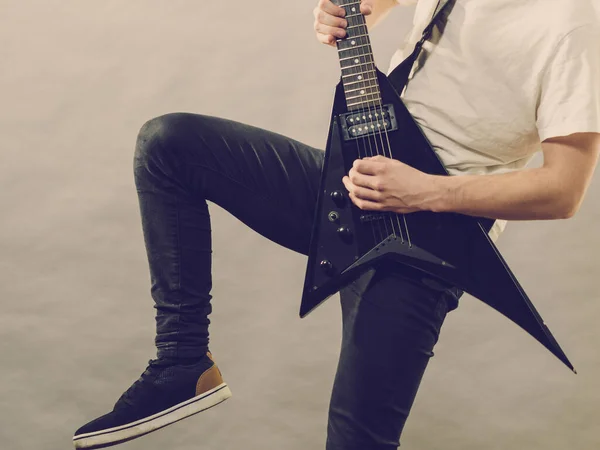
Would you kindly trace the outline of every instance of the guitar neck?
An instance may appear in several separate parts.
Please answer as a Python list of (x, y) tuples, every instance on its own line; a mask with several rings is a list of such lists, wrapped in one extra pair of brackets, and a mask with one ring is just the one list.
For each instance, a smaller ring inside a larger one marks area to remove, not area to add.
[(341, 68), (342, 80), (347, 106), (350, 111), (372, 108), (381, 104), (381, 98), (372, 49), (365, 18), (360, 12), (360, 1), (348, 0), (335, 0), (334, 2), (346, 10), (345, 18), (348, 23), (346, 38), (337, 41), (338, 54)]

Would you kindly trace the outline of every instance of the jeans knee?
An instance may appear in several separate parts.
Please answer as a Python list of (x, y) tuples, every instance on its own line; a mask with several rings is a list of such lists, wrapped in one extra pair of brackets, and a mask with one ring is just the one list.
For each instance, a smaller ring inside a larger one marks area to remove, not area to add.
[(181, 118), (178, 117), (179, 113), (169, 113), (151, 119), (144, 123), (138, 133), (135, 147), (134, 160), (135, 167), (143, 166), (147, 166), (150, 161), (154, 162), (163, 161), (170, 147), (168, 143), (172, 136), (177, 134), (178, 123)]

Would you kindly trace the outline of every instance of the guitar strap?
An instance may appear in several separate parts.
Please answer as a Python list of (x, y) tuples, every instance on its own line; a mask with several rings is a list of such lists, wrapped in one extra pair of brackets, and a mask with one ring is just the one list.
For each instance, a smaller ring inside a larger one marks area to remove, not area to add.
[(408, 57), (389, 74), (388, 78), (399, 95), (403, 92), (409, 80), (409, 77), (417, 59), (421, 52), (424, 42), (430, 38), (434, 28), (438, 24), (438, 20), (447, 20), (449, 13), (444, 16), (444, 13), (453, 6), (456, 0), (439, 0), (431, 21), (424, 30), (421, 39), (415, 46), (414, 50), (410, 56)]

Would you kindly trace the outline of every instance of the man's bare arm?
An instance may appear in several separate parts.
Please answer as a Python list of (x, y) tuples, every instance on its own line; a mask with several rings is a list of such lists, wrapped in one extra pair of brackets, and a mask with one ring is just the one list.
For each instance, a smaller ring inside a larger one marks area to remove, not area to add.
[(580, 207), (595, 169), (600, 151), (600, 133), (577, 133), (567, 136), (547, 139), (542, 144), (544, 159), (543, 167), (495, 175), (471, 175), (448, 177), (435, 177), (436, 193), (429, 198), (429, 205), (424, 205), (426, 209), (441, 212), (456, 212), (470, 215), (511, 220), (562, 219), (572, 217)]

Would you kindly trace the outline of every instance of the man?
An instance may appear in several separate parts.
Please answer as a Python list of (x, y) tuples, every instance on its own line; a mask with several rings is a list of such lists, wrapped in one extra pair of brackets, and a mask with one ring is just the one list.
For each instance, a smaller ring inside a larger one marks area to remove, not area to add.
[[(598, 19), (589, 0), (551, 0), (528, 2), (521, 0), (457, 0), (446, 22), (426, 45), (401, 96), (451, 174), (460, 176), (442, 177), (425, 174), (394, 160), (381, 157), (357, 161), (343, 182), (358, 208), (408, 213), (421, 210), (448, 211), (499, 219), (491, 234), (496, 239), (506, 220), (560, 219), (572, 217), (579, 208), (593, 173), (600, 149), (600, 36)], [(208, 351), (208, 316), (211, 311), (211, 241), (207, 199), (219, 205), (264, 236), (295, 251), (307, 254), (324, 152), (277, 134), (219, 118), (182, 113), (168, 114), (148, 121), (139, 132), (134, 161), (134, 170), (157, 313), (157, 357), (117, 402), (113, 411), (81, 427), (73, 437), (78, 448), (102, 447), (132, 439), (215, 405), (232, 395)], [(330, 405), (327, 450), (364, 450), (395, 449), (446, 314), (457, 307), (460, 291), (423, 282), (423, 274), (399, 275), (392, 263), (378, 271), (362, 296), (353, 284), (342, 290), (343, 342)], [(327, 0), (320, 0), (315, 12), (315, 27), (319, 41), (331, 45), (345, 34), (344, 10)], [(438, 1), (421, 0), (417, 6), (414, 29), (392, 61), (392, 68), (411, 52)], [(362, 0), (361, 9), (371, 28), (397, 4), (392, 0)], [(526, 164), (540, 148), (544, 156), (543, 168), (525, 169)]]

